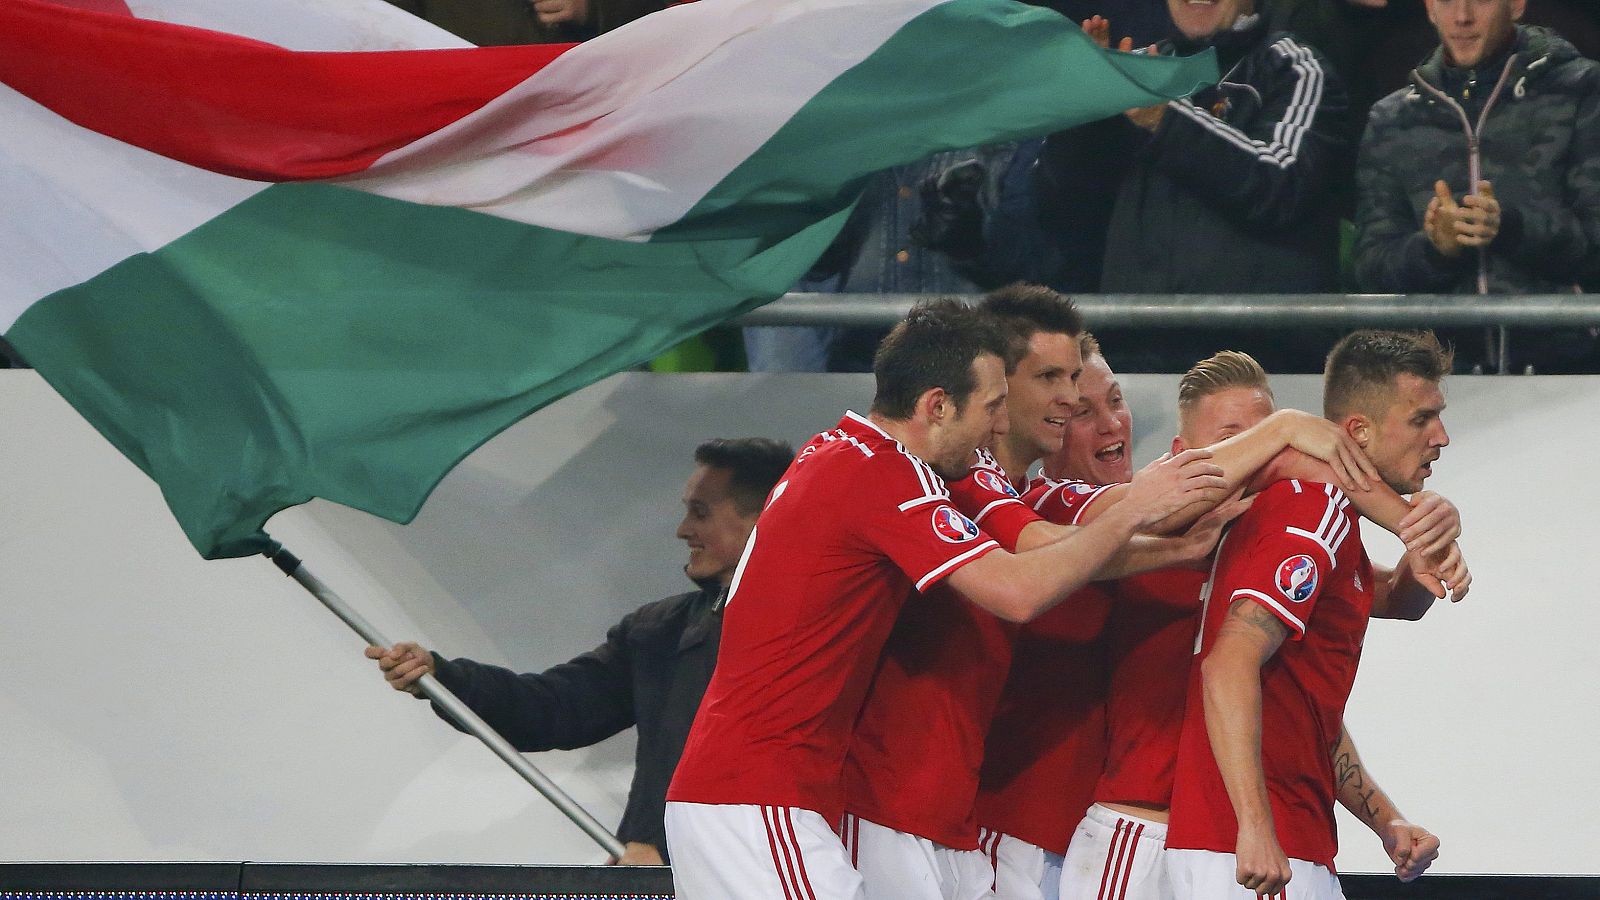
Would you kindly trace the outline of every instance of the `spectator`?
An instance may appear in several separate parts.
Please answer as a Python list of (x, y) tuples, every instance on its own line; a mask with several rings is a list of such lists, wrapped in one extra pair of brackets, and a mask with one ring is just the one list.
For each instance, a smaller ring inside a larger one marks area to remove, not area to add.
[[(996, 174), (982, 178), (982, 202), (989, 203), (999, 194), (997, 179), (1004, 171), (1017, 145), (1003, 144), (992, 147), (935, 154), (918, 162), (896, 167), (871, 178), (855, 210), (834, 242), (793, 291), (807, 293), (855, 293), (960, 294), (978, 293), (981, 289), (946, 257), (914, 239), (913, 230), (922, 210), (924, 183), (957, 164), (977, 158), (982, 164), (980, 171)], [(882, 330), (830, 327), (746, 327), (745, 344), (750, 371), (868, 371)], [(979, 185), (974, 184), (972, 194), (977, 197)]]
[[(1355, 265), (1360, 287), (1370, 291), (1444, 293), (1569, 293), (1594, 283), (1600, 254), (1600, 64), (1582, 57), (1572, 45), (1548, 29), (1517, 24), (1525, 0), (1425, 1), (1441, 44), (1412, 75), (1412, 85), (1390, 95), (1374, 106), (1361, 149)], [(1592, 331), (1541, 329), (1533, 339), (1515, 342), (1515, 367), (1534, 363), (1541, 371), (1572, 371), (1594, 366), (1596, 354)], [(1475, 341), (1461, 341), (1465, 365), (1487, 363), (1488, 347), (1476, 352)]]
[(698, 589), (650, 603), (631, 613), (609, 631), (605, 644), (540, 674), (521, 674), (468, 659), (447, 660), (411, 642), (367, 649), (394, 688), (418, 695), (417, 678), (430, 673), (522, 752), (577, 748), (594, 744), (636, 724), (638, 731), (635, 773), (618, 835), (628, 852), (617, 862), (634, 865), (662, 865), (667, 858), (663, 814), (666, 790), (681, 754), (688, 731), (715, 666), (722, 622), (718, 602), (730, 581), (764, 501), (794, 456), (789, 445), (762, 438), (707, 441), (695, 450), (696, 467), (683, 493), (686, 512), (676, 534), (690, 549), (685, 571)]
[[(1337, 224), (1332, 177), (1349, 149), (1343, 88), (1317, 52), (1290, 35), (1270, 32), (1252, 0), (1197, 4), (1167, 0), (1178, 37), (1155, 48), (1163, 54), (1188, 54), (1215, 47), (1224, 79), (1189, 99), (1142, 109), (1050, 136), (1043, 145), (1030, 187), (1040, 226), (1057, 242), (1063, 267), (1046, 282), (1061, 289), (1127, 293), (1323, 292), (1337, 290)], [(1157, 371), (1183, 366), (1224, 346), (1242, 345), (1280, 371), (1314, 371), (1334, 335), (1302, 330), (1286, 342), (1278, 332), (1201, 329), (1146, 331), (1112, 342), (1116, 330), (1101, 328), (1117, 356), (1112, 365), (1122, 370)], [(1085, 29), (1105, 47), (1116, 24), (1098, 18), (1084, 22)], [(963, 255), (997, 252), (988, 245)], [(1002, 200), (1001, 211), (1020, 207)]]
[(388, 0), (394, 5), (480, 46), (574, 42), (588, 39), (667, 6), (667, 0)]

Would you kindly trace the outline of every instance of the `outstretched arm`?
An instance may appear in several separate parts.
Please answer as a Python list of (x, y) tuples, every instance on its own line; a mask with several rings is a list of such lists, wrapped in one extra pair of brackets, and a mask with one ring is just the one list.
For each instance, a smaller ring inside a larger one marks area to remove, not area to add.
[[(1230, 493), (1253, 481), (1261, 471), (1287, 449), (1294, 449), (1326, 465), (1320, 472), (1331, 473), (1332, 482), (1343, 489), (1353, 490), (1381, 483), (1376, 469), (1357, 444), (1335, 425), (1322, 418), (1298, 410), (1286, 409), (1274, 413), (1250, 428), (1212, 446), (1212, 462), (1223, 470), (1225, 493)], [(1153, 525), (1149, 530), (1155, 533), (1173, 533), (1187, 528), (1209, 509), (1210, 505), (1198, 505), (1183, 509)], [(1106, 490), (1081, 512), (1079, 522), (1086, 524), (1119, 502), (1127, 486), (1118, 485)]]
[(1341, 727), (1341, 732), (1330, 753), (1335, 775), (1338, 801), (1379, 837), (1387, 854), (1395, 866), (1395, 874), (1402, 882), (1409, 882), (1420, 876), (1438, 858), (1440, 840), (1425, 829), (1407, 821), (1388, 796), (1367, 771), (1346, 728)]
[(1210, 452), (1196, 449), (1170, 458), (1162, 458), (1139, 472), (1129, 486), (1123, 501), (1091, 523), (1064, 538), (1039, 548), (1012, 555), (999, 549), (970, 562), (948, 575), (948, 583), (979, 606), (1006, 620), (1020, 622), (1032, 620), (1095, 578), (1103, 567), (1138, 531), (1179, 509), (1205, 501), (1220, 491), (1222, 476), (1216, 466), (1209, 464)]
[(1235, 598), (1221, 626), (1214, 647), (1201, 665), (1204, 718), (1209, 741), (1238, 823), (1236, 878), (1239, 884), (1260, 894), (1276, 894), (1291, 878), (1288, 860), (1276, 837), (1262, 760), (1261, 670), (1287, 637), (1289, 629), (1276, 615), (1252, 599)]

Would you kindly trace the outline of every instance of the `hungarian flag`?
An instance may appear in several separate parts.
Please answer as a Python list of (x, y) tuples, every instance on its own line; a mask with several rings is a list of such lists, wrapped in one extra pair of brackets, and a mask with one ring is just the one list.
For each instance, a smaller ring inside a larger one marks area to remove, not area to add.
[(465, 454), (530, 411), (784, 293), (833, 239), (867, 175), (938, 151), (1029, 137), (1187, 94), (1217, 77), (1211, 57), (1177, 61), (1103, 52), (1058, 14), (1009, 0), (708, 0), (669, 8), (582, 45), (396, 50), (395, 9), (353, 0), (133, 0), (134, 17), (114, 11), (120, 0), (0, 0), (0, 330), (25, 359), (161, 488), (190, 541), (208, 558), (258, 553), (267, 518), (316, 495), (400, 522), (410, 521), (436, 482)]

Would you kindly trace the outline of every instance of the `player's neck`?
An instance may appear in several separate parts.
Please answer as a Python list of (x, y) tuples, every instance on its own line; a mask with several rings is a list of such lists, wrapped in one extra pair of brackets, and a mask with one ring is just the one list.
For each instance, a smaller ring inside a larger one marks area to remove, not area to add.
[(913, 419), (890, 419), (875, 411), (868, 414), (869, 420), (891, 438), (899, 443), (908, 451), (924, 461), (929, 459), (933, 448), (929, 430), (925, 424)]
[(1026, 480), (1028, 471), (1041, 457), (1030, 448), (1026, 449), (1015, 446), (1005, 437), (1001, 437), (995, 444), (992, 451), (996, 460), (1005, 471), (1013, 487), (1020, 487)]

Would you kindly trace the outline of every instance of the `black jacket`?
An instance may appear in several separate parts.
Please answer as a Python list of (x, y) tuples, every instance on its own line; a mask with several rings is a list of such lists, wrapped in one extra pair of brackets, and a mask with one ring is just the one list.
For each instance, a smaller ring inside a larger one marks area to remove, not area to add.
[[(1471, 72), (1446, 66), (1437, 50), (1413, 74), (1413, 84), (1380, 101), (1373, 109), (1361, 149), (1356, 270), (1362, 290), (1394, 292), (1489, 293), (1563, 293), (1594, 282), (1600, 263), (1600, 65), (1579, 55), (1572, 45), (1546, 29), (1521, 25), (1512, 52)], [(1468, 251), (1453, 259), (1439, 255), (1422, 231), (1425, 211), (1441, 178), (1457, 196), (1471, 190), (1469, 170), (1476, 161), (1503, 208), (1499, 235), (1484, 254)]]
[(523, 674), (466, 659), (445, 660), (435, 654), (436, 678), (519, 750), (526, 752), (587, 747), (636, 724), (638, 731), (635, 770), (627, 805), (616, 835), (624, 842), (636, 841), (655, 845), (666, 859), (664, 808), (666, 792), (716, 662), (722, 619), (713, 608), (721, 586), (706, 583), (702, 589), (652, 602), (631, 613), (609, 631), (605, 643), (591, 651), (539, 674)]
[[(1319, 292), (1337, 290), (1337, 216), (1331, 188), (1341, 155), (1349, 152), (1346, 99), (1340, 82), (1315, 51), (1286, 34), (1269, 34), (1259, 19), (1213, 39), (1224, 75), (1218, 85), (1171, 104), (1154, 134), (1136, 127), (1122, 115), (1050, 136), (1035, 171), (1041, 222), (1057, 234), (1077, 234), (1093, 229), (1096, 210), (1111, 205), (1099, 288), (1106, 293)], [(1161, 52), (1195, 53), (1200, 47), (1168, 43)]]

